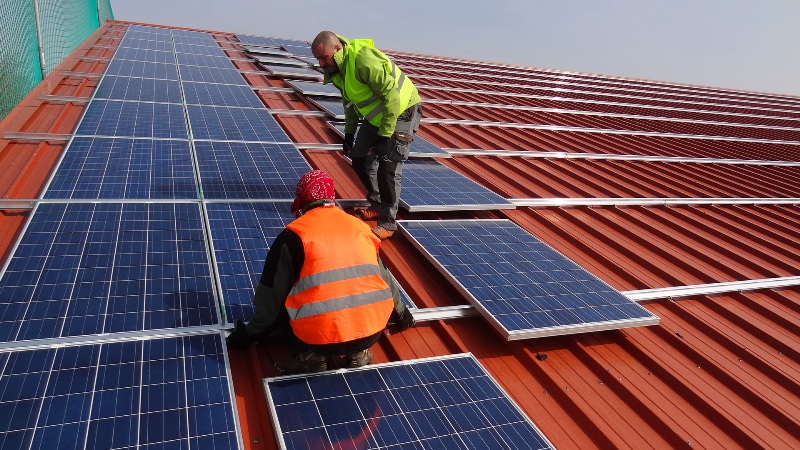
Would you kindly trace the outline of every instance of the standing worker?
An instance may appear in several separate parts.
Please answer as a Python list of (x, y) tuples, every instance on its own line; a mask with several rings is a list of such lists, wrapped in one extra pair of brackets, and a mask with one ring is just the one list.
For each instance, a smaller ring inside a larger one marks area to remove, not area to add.
[(296, 190), (296, 198), (289, 209), (299, 217), (286, 226), (270, 247), (254, 298), (255, 314), (247, 324), (237, 320), (235, 331), (227, 338), (229, 344), (242, 348), (275, 331), (283, 331), (291, 357), (286, 363), (284, 373), (308, 373), (327, 370), (327, 356), (344, 355), (348, 367), (359, 367), (373, 362), (370, 348), (378, 339), (391, 317), (395, 332), (413, 326), (414, 318), (400, 299), (397, 285), (378, 257), (380, 242), (363, 222), (345, 212), (335, 205), (335, 193), (333, 179), (322, 170), (312, 170), (300, 178)]
[[(352, 166), (367, 191), (368, 208), (356, 210), (355, 214), (363, 220), (377, 220), (378, 225), (371, 231), (382, 240), (393, 236), (397, 228), (396, 217), (401, 187), (402, 168), (409, 155), (410, 145), (418, 128), (421, 116), (420, 98), (416, 87), (386, 55), (374, 47), (372, 39), (357, 39), (349, 40), (330, 31), (321, 31), (311, 44), (312, 51), (324, 72), (324, 83), (332, 83), (341, 91), (345, 110), (345, 140), (343, 146), (344, 153), (352, 158)], [(355, 132), (359, 125), (358, 138), (354, 141)]]

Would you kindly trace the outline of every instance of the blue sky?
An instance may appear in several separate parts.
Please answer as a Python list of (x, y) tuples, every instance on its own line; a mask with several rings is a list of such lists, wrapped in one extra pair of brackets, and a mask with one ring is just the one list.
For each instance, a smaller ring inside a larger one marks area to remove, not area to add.
[(372, 37), (379, 48), (549, 68), (767, 92), (800, 95), (800, 0), (672, 0), (562, 0), (496, 0), (492, 1), (408, 0), (401, 2), (366, 1), (246, 0), (111, 0), (115, 19), (158, 24), (310, 40), (322, 29), (329, 29), (347, 37)]

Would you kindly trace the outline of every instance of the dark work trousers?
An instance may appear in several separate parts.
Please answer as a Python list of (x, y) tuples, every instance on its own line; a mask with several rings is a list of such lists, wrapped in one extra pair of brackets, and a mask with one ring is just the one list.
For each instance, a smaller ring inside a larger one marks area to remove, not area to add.
[(304, 342), (295, 335), (291, 326), (289, 316), (285, 307), (283, 307), (274, 323), (270, 328), (271, 332), (280, 331), (283, 335), (290, 355), (295, 355), (310, 350), (322, 355), (330, 356), (341, 355), (350, 355), (371, 347), (382, 336), (382, 331), (366, 337), (341, 343), (335, 343), (323, 345), (311, 345)]
[[(420, 104), (411, 106), (402, 112), (398, 118), (394, 133), (388, 141), (387, 155), (375, 155), (374, 148), (378, 139), (378, 127), (364, 121), (360, 124), (355, 142), (351, 154), (352, 166), (367, 191), (367, 200), (371, 209), (379, 212), (378, 225), (389, 230), (397, 230), (396, 218), (402, 182), (402, 170), (410, 152), (411, 142), (418, 129), (421, 116)], [(402, 139), (397, 139), (399, 131)], [(404, 140), (403, 136), (409, 137)]]

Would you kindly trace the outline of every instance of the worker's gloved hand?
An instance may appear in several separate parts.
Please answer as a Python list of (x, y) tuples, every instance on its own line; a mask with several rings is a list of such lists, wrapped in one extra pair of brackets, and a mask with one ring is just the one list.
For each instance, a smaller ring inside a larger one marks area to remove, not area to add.
[(354, 133), (346, 133), (345, 136), (343, 144), (343, 152), (344, 156), (349, 156), (349, 155), (352, 150), (354, 144), (354, 140), (355, 136)]
[(246, 324), (237, 319), (234, 331), (226, 338), (226, 342), (231, 346), (237, 348), (243, 349), (249, 347), (256, 339), (252, 337), (248, 334)]
[(384, 157), (388, 152), (389, 137), (378, 136), (374, 149), (375, 149), (375, 155), (378, 157)]
[(392, 312), (391, 317), (391, 322), (388, 327), (389, 332), (392, 334), (400, 332), (411, 327), (415, 324), (415, 320), (413, 316), (406, 306), (401, 314), (399, 314), (395, 311)]

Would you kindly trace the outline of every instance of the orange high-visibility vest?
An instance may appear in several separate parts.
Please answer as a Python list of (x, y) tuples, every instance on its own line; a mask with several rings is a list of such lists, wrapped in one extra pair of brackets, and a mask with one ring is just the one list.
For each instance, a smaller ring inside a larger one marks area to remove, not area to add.
[(292, 288), (286, 300), (286, 306), (293, 331), (298, 338), (307, 344), (318, 345), (346, 342), (376, 334), (385, 327), (394, 305), (390, 288), (381, 276), (378, 264), (378, 252), (380, 241), (365, 223), (335, 207), (318, 207), (310, 210), (287, 226), (301, 238), (304, 250), (304, 263), (298, 280)]

